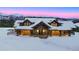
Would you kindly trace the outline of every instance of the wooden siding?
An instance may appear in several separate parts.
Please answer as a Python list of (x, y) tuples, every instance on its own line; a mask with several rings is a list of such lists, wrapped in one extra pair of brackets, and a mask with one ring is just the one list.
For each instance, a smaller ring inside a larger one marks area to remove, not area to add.
[(16, 30), (18, 36), (19, 35), (29, 35), (30, 37), (31, 33), (31, 30)]
[(48, 35), (48, 30), (46, 29), (34, 29), (33, 31), (33, 35)]
[(60, 34), (60, 31), (56, 30), (55, 31), (51, 31), (51, 35), (54, 36), (60, 36), (61, 32)]
[(70, 32), (67, 30), (51, 30), (50, 33), (51, 36), (70, 36)]
[(31, 35), (31, 30), (21, 30), (21, 35)]
[(56, 23), (51, 23), (50, 25), (54, 26), (58, 26), (58, 24)]
[(38, 36), (41, 35), (46, 35), (49, 36), (47, 35), (52, 36), (70, 36), (71, 35), (70, 31), (66, 30), (54, 30), (42, 29), (43, 30), (39, 29), (36, 29), (32, 30), (16, 30), (17, 35), (27, 35), (25, 36), (29, 35), (27, 36), (34, 35)]
[(17, 35), (17, 36), (21, 34), (21, 30), (15, 30)]
[(23, 35), (24, 37), (24, 35), (28, 36), (32, 35), (33, 36), (70, 36), (71, 34), (72, 33), (68, 30), (50, 30), (43, 28), (44, 29), (39, 29), (27, 30), (16, 30), (17, 35)]

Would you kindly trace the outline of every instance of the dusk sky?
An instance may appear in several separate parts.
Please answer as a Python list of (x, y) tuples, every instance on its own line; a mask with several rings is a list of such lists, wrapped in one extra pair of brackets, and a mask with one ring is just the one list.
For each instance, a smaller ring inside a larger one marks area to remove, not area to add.
[(21, 14), (27, 16), (47, 16), (58, 17), (71, 18), (79, 18), (79, 7), (0, 7), (0, 13), (9, 14)]

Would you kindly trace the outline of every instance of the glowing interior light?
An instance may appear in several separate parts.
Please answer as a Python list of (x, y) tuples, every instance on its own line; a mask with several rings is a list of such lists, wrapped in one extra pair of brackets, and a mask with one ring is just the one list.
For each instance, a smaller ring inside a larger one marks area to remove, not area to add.
[(39, 30), (36, 31), (39, 32)]
[(46, 30), (43, 30), (44, 33)]

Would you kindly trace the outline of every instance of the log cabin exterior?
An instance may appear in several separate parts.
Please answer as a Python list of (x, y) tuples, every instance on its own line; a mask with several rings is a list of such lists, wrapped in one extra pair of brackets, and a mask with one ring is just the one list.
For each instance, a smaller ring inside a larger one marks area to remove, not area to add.
[[(39, 18), (41, 19), (35, 18), (37, 19), (33, 18), (25, 18), (25, 20), (20, 20), (16, 21), (14, 26), (16, 34), (18, 35), (22, 35), (25, 36), (23, 35), (27, 36), (31, 36), (42, 37), (55, 36), (71, 36), (72, 34), (73, 32), (74, 34), (73, 28), (75, 28), (74, 24), (72, 22), (64, 21), (64, 22), (53, 19), (48, 19), (44, 20), (46, 19), (43, 19)], [(67, 26), (70, 24), (72, 26)], [(36, 22), (36, 20), (37, 20), (37, 21)], [(48, 20), (48, 21), (47, 22), (47, 20)], [(51, 20), (51, 21), (50, 22), (50, 20)]]

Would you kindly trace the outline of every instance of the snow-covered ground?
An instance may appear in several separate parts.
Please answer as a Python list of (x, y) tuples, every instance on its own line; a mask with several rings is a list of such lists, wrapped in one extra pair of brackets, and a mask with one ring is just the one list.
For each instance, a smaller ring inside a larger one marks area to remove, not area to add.
[(55, 36), (49, 37), (46, 39), (41, 39), (37, 37), (22, 36), (11, 35), (7, 35), (8, 29), (10, 28), (0, 28), (0, 50), (8, 50), (9, 51), (13, 50), (17, 51), (15, 50), (20, 51), (20, 50), (23, 51), (75, 51), (73, 50), (78, 51), (79, 49), (79, 33), (75, 33), (75, 35), (70, 36), (72, 37), (65, 36), (59, 37)]

